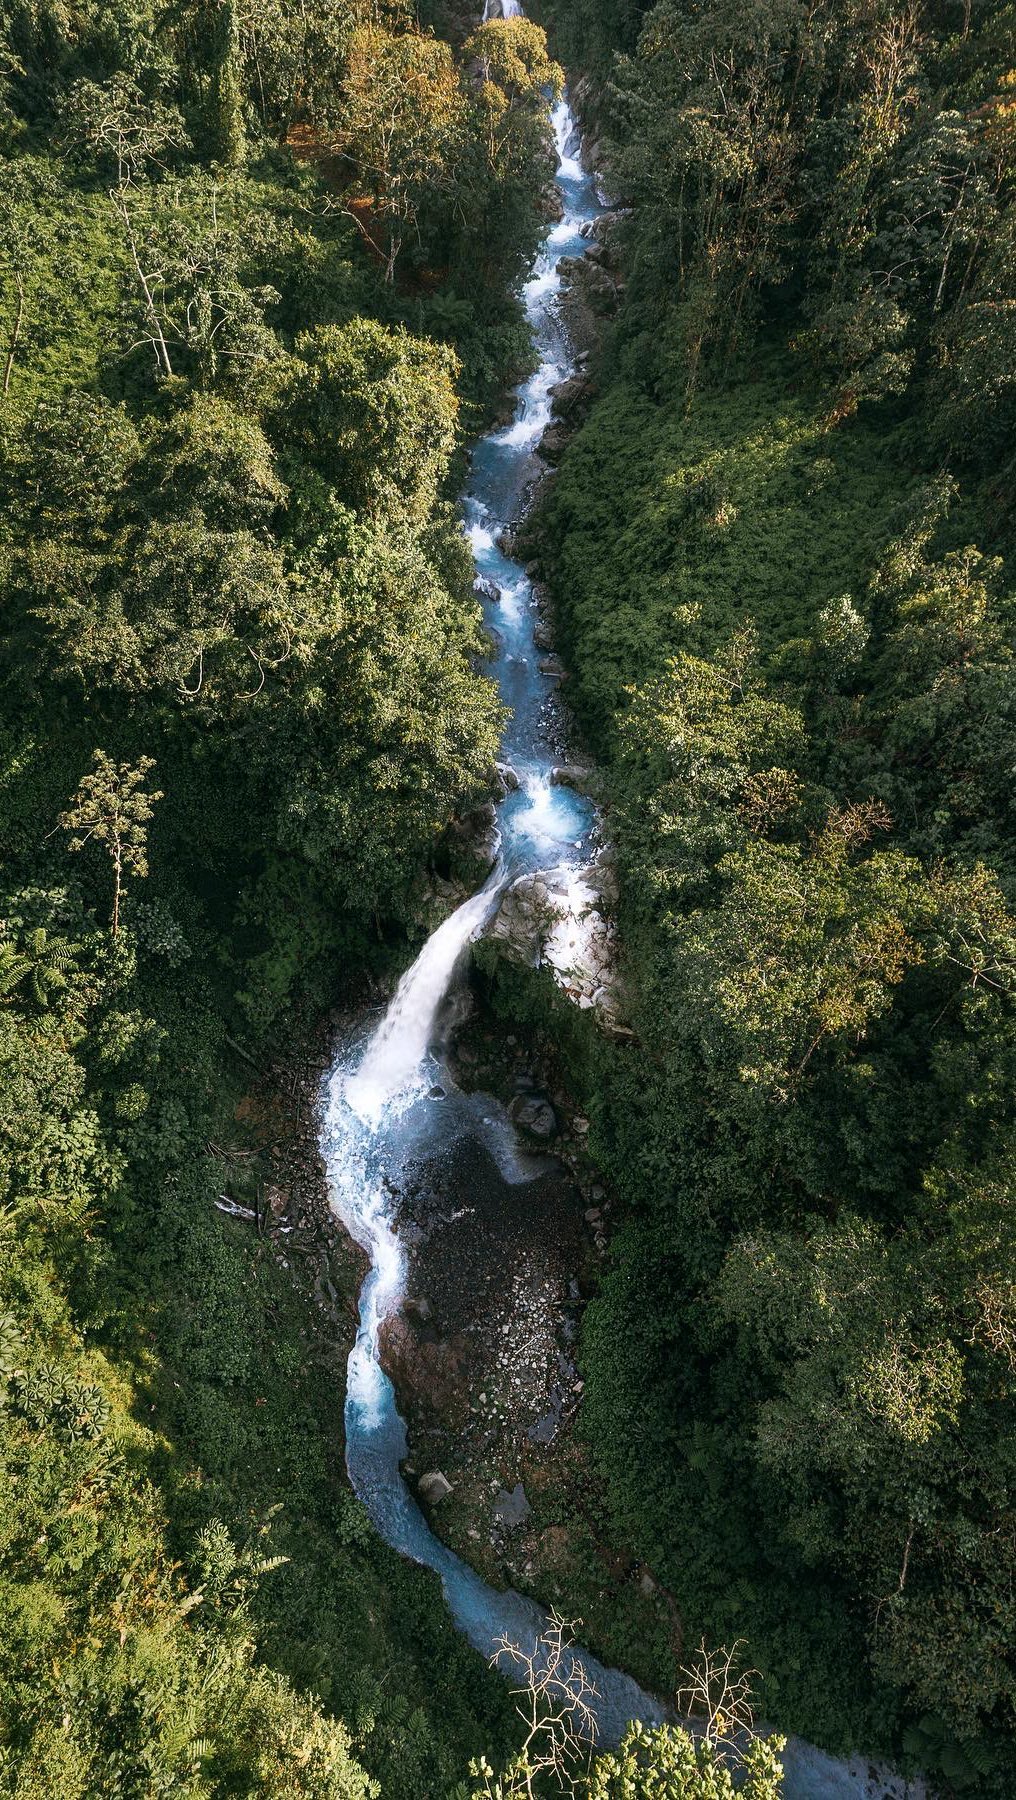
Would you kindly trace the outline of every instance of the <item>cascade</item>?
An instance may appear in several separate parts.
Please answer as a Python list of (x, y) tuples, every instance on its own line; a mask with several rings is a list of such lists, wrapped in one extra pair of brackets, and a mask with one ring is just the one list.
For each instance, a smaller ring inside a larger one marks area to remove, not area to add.
[[(552, 114), (563, 219), (551, 229), (523, 292), (540, 366), (517, 391), (513, 420), (477, 446), (463, 511), (483, 592), (499, 596), (484, 603), (497, 624), (496, 682), (510, 713), (503, 750), (520, 779), (498, 808), (501, 848), (497, 865), (485, 885), (437, 928), (401, 981), (384, 1017), (368, 1041), (342, 1045), (325, 1081), (321, 1137), (333, 1211), (370, 1259), (359, 1302), (359, 1329), (348, 1361), (345, 1409), (347, 1464), (352, 1484), (380, 1534), (392, 1548), (439, 1573), (452, 1619), (474, 1647), (489, 1657), (504, 1636), (529, 1652), (548, 1621), (539, 1605), (513, 1592), (494, 1590), (435, 1537), (401, 1474), (407, 1435), (378, 1352), (382, 1325), (405, 1298), (406, 1263), (397, 1228), (398, 1197), (414, 1158), (455, 1130), (490, 1131), (490, 1147), (508, 1181), (528, 1179), (507, 1118), (488, 1097), (483, 1121), (454, 1103), (455, 1089), (442, 1060), (442, 1016), (470, 942), (484, 928), (507, 880), (523, 870), (577, 868), (587, 861), (594, 818), (590, 803), (565, 787), (551, 785), (554, 678), (539, 672), (532, 583), (497, 543), (505, 527), (518, 517), (528, 487), (543, 469), (535, 451), (551, 415), (551, 390), (575, 369), (559, 308), (561, 256), (583, 254), (582, 227), (600, 211), (593, 180), (580, 166), (578, 134), (566, 100)], [(847, 1764), (792, 1738), (784, 1755), (786, 1800), (864, 1800), (913, 1792), (859, 1758)], [(576, 1651), (598, 1694), (595, 1704), (600, 1742), (617, 1742), (631, 1718), (658, 1723), (669, 1710), (628, 1676)], [(521, 15), (519, 0), (486, 0), (484, 19)]]

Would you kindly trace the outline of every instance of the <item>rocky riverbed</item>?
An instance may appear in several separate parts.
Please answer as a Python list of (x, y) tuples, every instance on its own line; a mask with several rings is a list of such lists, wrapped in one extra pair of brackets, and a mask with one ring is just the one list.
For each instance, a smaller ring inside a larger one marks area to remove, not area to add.
[(598, 1487), (576, 1424), (584, 1386), (576, 1355), (582, 1311), (596, 1288), (598, 1269), (608, 1246), (613, 1205), (587, 1152), (588, 1121), (575, 1109), (552, 1057), (536, 1061), (477, 1001), (458, 1034), (451, 1072), (463, 1090), (496, 1095), (505, 1105), (532, 1157), (529, 1181), (508, 1184), (484, 1145), (467, 1138), (417, 1171), (403, 1198), (398, 1228), (409, 1253), (408, 1302), (383, 1328), (382, 1357), (408, 1428), (407, 1476), (439, 1536), (488, 1580), (517, 1588), (583, 1619), (583, 1639), (598, 1653), (667, 1688), (680, 1661), (681, 1634), (676, 1608), (650, 1573), (606, 1537)]

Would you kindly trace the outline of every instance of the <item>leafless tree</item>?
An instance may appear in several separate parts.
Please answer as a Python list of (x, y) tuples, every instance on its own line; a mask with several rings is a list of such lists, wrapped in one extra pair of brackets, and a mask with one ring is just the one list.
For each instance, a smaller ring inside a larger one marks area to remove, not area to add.
[(690, 1717), (706, 1740), (715, 1748), (722, 1744), (725, 1753), (734, 1762), (743, 1761), (744, 1751), (756, 1736), (754, 1710), (751, 1699), (752, 1683), (759, 1673), (754, 1669), (739, 1671), (735, 1663), (743, 1640), (738, 1640), (728, 1649), (724, 1647), (709, 1651), (703, 1640), (690, 1666), (680, 1669), (685, 1682), (677, 1689), (676, 1699), (679, 1712)]
[(518, 1671), (522, 1682), (512, 1690), (517, 1702), (516, 1709), (526, 1728), (522, 1746), (502, 1776), (497, 1778), (484, 1760), (473, 1771), (484, 1778), (486, 1786), (477, 1791), (490, 1800), (535, 1800), (540, 1780), (548, 1777), (563, 1794), (575, 1794), (588, 1771), (597, 1736), (596, 1689), (572, 1647), (574, 1629), (578, 1621), (566, 1621), (555, 1610), (529, 1652), (505, 1635), (499, 1640), (490, 1664)]

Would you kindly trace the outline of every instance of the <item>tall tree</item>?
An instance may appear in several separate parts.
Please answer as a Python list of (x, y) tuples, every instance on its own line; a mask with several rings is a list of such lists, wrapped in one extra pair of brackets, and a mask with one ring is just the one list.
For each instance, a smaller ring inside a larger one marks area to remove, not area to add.
[(111, 929), (114, 940), (118, 935), (122, 886), (126, 877), (141, 878), (148, 874), (147, 848), (148, 828), (156, 803), (164, 797), (160, 791), (151, 791), (144, 784), (155, 762), (151, 757), (142, 757), (136, 765), (114, 762), (104, 751), (95, 751), (92, 770), (83, 776), (67, 810), (60, 815), (59, 825), (70, 834), (68, 849), (77, 853), (93, 841), (104, 846), (112, 864), (114, 885)]

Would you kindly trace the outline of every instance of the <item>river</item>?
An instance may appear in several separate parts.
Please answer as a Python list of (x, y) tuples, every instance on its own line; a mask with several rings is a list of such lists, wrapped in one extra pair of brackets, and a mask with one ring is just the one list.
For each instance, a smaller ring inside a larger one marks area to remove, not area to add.
[[(413, 1168), (464, 1133), (481, 1139), (511, 1186), (533, 1180), (533, 1159), (520, 1149), (506, 1113), (490, 1096), (466, 1096), (451, 1079), (442, 1051), (452, 1025), (454, 990), (472, 939), (484, 930), (505, 885), (519, 873), (540, 868), (577, 870), (588, 860), (595, 821), (590, 804), (567, 787), (552, 785), (555, 678), (541, 672), (533, 635), (536, 618), (532, 586), (522, 567), (497, 546), (505, 526), (517, 519), (529, 488), (542, 470), (536, 448), (552, 414), (551, 390), (573, 372), (574, 363), (560, 311), (559, 258), (584, 252), (582, 229), (600, 210), (594, 179), (580, 166), (578, 134), (566, 100), (552, 114), (564, 217), (550, 230), (523, 292), (540, 364), (518, 391), (513, 420), (476, 446), (463, 512), (479, 575), (500, 597), (484, 601), (497, 645), (495, 677), (510, 714), (502, 752), (520, 780), (498, 807), (500, 854), (487, 883), (438, 927), (401, 981), (384, 1018), (370, 1037), (342, 1045), (327, 1076), (320, 1135), (334, 1212), (371, 1263), (361, 1290), (358, 1333), (348, 1361), (345, 1418), (348, 1470), (352, 1484), (382, 1538), (397, 1551), (439, 1574), (451, 1617), (477, 1651), (489, 1657), (503, 1638), (531, 1650), (547, 1619), (537, 1604), (515, 1593), (492, 1588), (436, 1538), (399, 1472), (408, 1447), (394, 1392), (378, 1358), (380, 1326), (404, 1299), (407, 1263), (396, 1225), (398, 1201)], [(784, 1753), (786, 1800), (875, 1800), (875, 1796), (917, 1796), (920, 1791), (857, 1758), (843, 1763), (793, 1738)], [(669, 1710), (627, 1676), (577, 1651), (595, 1689), (599, 1741), (614, 1744), (631, 1718), (660, 1722)]]

